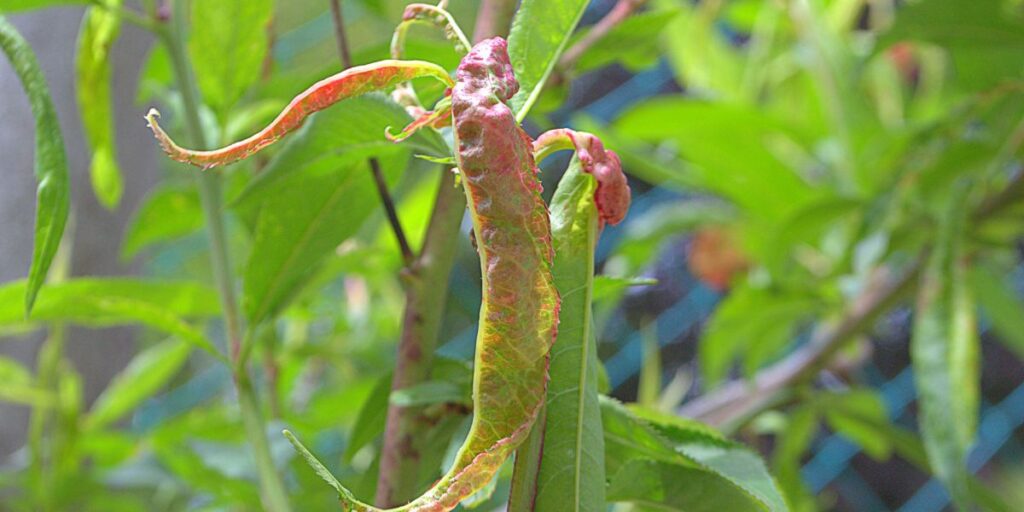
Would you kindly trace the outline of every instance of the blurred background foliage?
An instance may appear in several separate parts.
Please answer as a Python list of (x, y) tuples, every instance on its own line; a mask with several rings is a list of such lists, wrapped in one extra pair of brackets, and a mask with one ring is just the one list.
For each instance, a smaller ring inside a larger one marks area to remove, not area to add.
[[(791, 509), (945, 511), (955, 499), (1013, 511), (1024, 487), (1024, 312), (1021, 258), (1024, 118), (1024, 3), (1016, 0), (649, 0), (584, 52), (561, 59), (524, 125), (531, 134), (563, 125), (597, 133), (622, 157), (635, 197), (625, 223), (605, 229), (598, 248), (594, 328), (603, 365), (602, 392), (664, 414), (681, 414), (711, 424), (763, 452)], [(379, 137), (384, 127), (403, 125), (407, 114), (381, 97), (368, 95), (319, 114), (291, 142), (225, 173), (228, 232), (245, 315), (254, 325), (255, 386), (264, 402), (271, 455), (284, 474), (296, 509), (330, 509), (334, 492), (305, 467), (279, 432), (285, 427), (297, 433), (358, 496), (373, 496), (387, 403), (422, 405), (440, 420), (421, 434), (430, 440), (420, 476), (423, 487), (435, 480), (468, 428), (472, 349), (480, 300), (478, 260), (463, 225), (447, 295), (436, 362), (428, 383), (388, 396), (403, 309), (402, 258), (365, 168), (367, 155), (378, 156), (412, 247), (420, 247), (444, 166), (416, 156), (446, 157), (446, 141), (431, 132), (397, 147)], [(135, 211), (119, 247), (123, 260), (140, 263), (146, 282), (68, 276), (65, 264), (75, 242), (67, 239), (29, 320), (23, 314), (24, 281), (0, 287), (0, 327), (13, 341), (28, 330), (46, 329), (47, 340), (31, 365), (0, 356), (0, 399), (33, 409), (23, 448), (5, 458), (0, 475), (0, 510), (248, 510), (260, 508), (253, 455), (245, 443), (230, 369), (216, 359), (228, 349), (210, 265), (199, 191), (191, 171), (154, 157), (164, 176)], [(297, 93), (340, 68), (327, 1), (194, 0), (187, 49), (204, 103), (199, 117), (211, 146), (237, 140), (265, 124)], [(99, 203), (117, 209), (122, 191), (117, 142), (109, 126), (111, 103), (160, 104), (171, 132), (185, 133), (183, 99), (173, 79), (174, 60), (162, 45), (154, 45), (141, 69), (136, 97), (109, 97), (103, 53), (117, 44), (116, 27), (94, 6), (83, 21), (77, 64), (79, 105), (92, 156), (91, 179)], [(138, 353), (92, 404), (82, 399), (80, 368), (62, 355), (66, 323), (95, 327), (137, 324)], [(405, 1), (353, 0), (344, 2), (355, 64), (384, 59)], [(459, 56), (437, 32), (419, 26), (408, 35), (408, 56), (455, 68)], [(614, 7), (613, 0), (592, 1), (569, 48)], [(477, 2), (453, 0), (449, 7), (463, 27), (473, 27)], [(552, 158), (542, 175), (548, 198), (568, 159)], [(54, 1), (0, 1), (17, 25), (21, 10)], [(508, 491), (507, 473), (481, 507), (498, 509)], [(441, 96), (437, 86), (416, 83), (424, 98)]]

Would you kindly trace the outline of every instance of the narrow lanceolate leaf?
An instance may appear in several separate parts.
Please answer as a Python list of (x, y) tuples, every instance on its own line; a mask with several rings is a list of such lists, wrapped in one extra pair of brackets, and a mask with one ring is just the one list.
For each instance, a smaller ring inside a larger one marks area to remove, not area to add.
[(549, 371), (550, 379), (545, 409), (529, 440), (518, 453), (509, 508), (510, 512), (527, 511), (584, 511), (605, 509), (604, 445), (598, 394), (598, 361), (595, 341), (590, 330), (594, 271), (594, 252), (601, 225), (607, 220), (613, 223), (621, 221), (629, 202), (629, 190), (617, 159), (613, 152), (605, 152), (597, 138), (565, 130), (540, 136), (534, 146), (538, 161), (556, 149), (576, 149), (577, 153), (553, 196), (550, 215), (555, 256), (553, 271), (556, 286), (562, 300), (558, 333)]
[(195, 70), (197, 83), (205, 101), (217, 114), (222, 114), (236, 103), (251, 85), (259, 79), (268, 46), (268, 28), (273, 12), (273, 0), (193, 0), (191, 11), (192, 32), (189, 36), (189, 53)]
[(248, 138), (220, 149), (209, 151), (195, 151), (181, 148), (161, 129), (157, 122), (160, 113), (153, 109), (146, 116), (150, 126), (165, 152), (173, 159), (207, 169), (236, 162), (275, 142), (288, 133), (300, 127), (308, 116), (345, 99), (382, 89), (419, 77), (433, 77), (448, 85), (452, 84), (451, 79), (443, 68), (431, 63), (419, 61), (402, 61), (390, 60), (350, 68), (315, 84), (296, 97), (274, 121), (262, 130)]
[(10, 60), (26, 91), (36, 122), (35, 141), (35, 172), (38, 183), (34, 242), (32, 262), (25, 291), (24, 308), (26, 314), (31, 312), (36, 296), (46, 277), (47, 272), (60, 244), (69, 211), (69, 181), (66, 157), (59, 125), (46, 83), (35, 56), (25, 40), (4, 17), (0, 15), (0, 47)]
[[(527, 436), (544, 403), (547, 380), (548, 359), (558, 320), (559, 302), (551, 272), (553, 254), (550, 225), (528, 137), (519, 125), (507, 103), (518, 89), (504, 40), (496, 38), (478, 43), (461, 62), (452, 94), (452, 105), (458, 161), (474, 227), (481, 263), (483, 295), (474, 367), (473, 390), (473, 419), (470, 431), (451, 468), (429, 491), (398, 510), (450, 511), (462, 501), (487, 485), (502, 465)], [(340, 492), (344, 511), (378, 510)]]
[(550, 75), (588, 4), (588, 0), (523, 0), (513, 21), (509, 37), (509, 50), (516, 75), (521, 85), (520, 89), (510, 103), (518, 118), (522, 120), (541, 93), (544, 84)]
[(121, 0), (113, 0), (107, 3), (113, 8), (90, 7), (83, 18), (78, 42), (76, 67), (77, 75), (77, 94), (86, 137), (92, 152), (90, 171), (93, 189), (98, 200), (108, 209), (116, 208), (119, 203), (123, 188), (122, 178), (116, 159), (116, 155), (111, 88), (111, 69), (110, 50), (118, 35), (121, 21), (116, 9), (121, 5)]
[(189, 343), (176, 339), (170, 339), (147, 348), (135, 355), (127, 367), (114, 377), (110, 384), (97, 399), (85, 419), (85, 428), (94, 429), (102, 428), (119, 419), (162, 388), (171, 378), (175, 376), (185, 363), (191, 350)]
[(920, 284), (915, 314), (911, 351), (915, 379), (920, 401), (919, 425), (932, 469), (947, 488), (960, 508), (967, 510), (970, 503), (968, 485), (969, 475), (966, 465), (967, 452), (974, 438), (979, 401), (978, 343), (974, 304), (965, 279), (966, 270), (962, 247), (965, 222), (963, 201), (949, 200), (937, 242)]
[(16, 281), (0, 286), (0, 331), (24, 330), (39, 322), (67, 322), (99, 327), (140, 323), (178, 337), (209, 352), (216, 357), (221, 357), (211, 342), (186, 319), (215, 317), (220, 311), (215, 290), (199, 283), (150, 281), (119, 279), (77, 279), (50, 285), (40, 293), (38, 302), (30, 317), (26, 320), (17, 299), (26, 289), (26, 281)]

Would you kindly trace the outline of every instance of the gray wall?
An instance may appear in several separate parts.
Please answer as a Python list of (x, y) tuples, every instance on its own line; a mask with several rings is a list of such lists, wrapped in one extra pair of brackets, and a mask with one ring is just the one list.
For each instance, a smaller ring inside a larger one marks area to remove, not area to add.
[[(147, 108), (133, 104), (138, 75), (152, 41), (151, 36), (126, 24), (113, 52), (115, 118), (119, 147), (118, 161), (124, 174), (125, 188), (122, 204), (115, 213), (105, 210), (92, 195), (88, 173), (89, 158), (84, 144), (74, 87), (74, 48), (82, 13), (79, 8), (52, 8), (44, 11), (10, 16), (10, 21), (19, 29), (35, 50), (49, 85), (65, 139), (72, 182), (72, 209), (74, 236), (71, 274), (103, 276), (131, 274), (134, 266), (122, 264), (118, 258), (121, 235), (130, 216), (142, 197), (158, 179), (159, 171), (154, 144), (145, 126), (143, 115)], [(27, 276), (31, 256), (35, 193), (33, 169), (33, 118), (19, 81), (5, 58), (0, 57), (0, 221), (0, 283)], [(125, 328), (94, 330), (76, 328), (68, 332), (66, 353), (83, 377), (87, 401), (93, 400), (111, 378), (131, 358), (135, 345), (133, 331)], [(28, 408), (0, 402), (0, 461), (23, 445), (29, 413)], [(0, 354), (17, 359), (34, 368), (41, 335), (0, 340)]]

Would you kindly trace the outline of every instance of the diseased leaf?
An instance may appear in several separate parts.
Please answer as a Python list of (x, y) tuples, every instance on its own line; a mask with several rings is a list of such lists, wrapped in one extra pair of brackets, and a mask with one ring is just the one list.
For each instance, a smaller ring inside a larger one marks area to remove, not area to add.
[(118, 278), (114, 279), (84, 278), (54, 284), (44, 289), (31, 316), (26, 320), (15, 299), (25, 291), (26, 281), (9, 282), (0, 287), (0, 330), (13, 330), (24, 329), (38, 322), (67, 322), (99, 327), (140, 323), (179, 337), (219, 358), (223, 358), (202, 332), (186, 322), (185, 318), (207, 318), (218, 315), (220, 310), (216, 292), (209, 287), (192, 282), (150, 281)]
[(268, 41), (268, 28), (273, 12), (273, 0), (193, 0), (191, 14), (192, 27), (188, 46), (198, 85), (205, 101), (217, 112), (222, 115), (239, 100), (251, 84), (257, 80), (267, 51)]
[(24, 311), (26, 315), (32, 311), (36, 296), (46, 277), (51, 263), (60, 244), (70, 207), (70, 188), (66, 156), (59, 125), (46, 83), (35, 56), (25, 40), (4, 17), (0, 15), (0, 47), (10, 60), (26, 91), (36, 121), (35, 144), (35, 173), (38, 181), (33, 255), (24, 298)]
[(522, 0), (512, 24), (508, 39), (509, 51), (515, 74), (520, 86), (518, 93), (510, 100), (510, 105), (519, 120), (523, 119), (539, 96), (547, 79), (565, 48), (588, 3), (588, 0)]
[(121, 22), (117, 9), (121, 7), (121, 0), (108, 0), (109, 7), (90, 7), (83, 18), (79, 35), (76, 59), (77, 78), (76, 83), (78, 100), (86, 138), (92, 152), (90, 172), (94, 193), (101, 204), (108, 209), (115, 209), (119, 204), (123, 189), (121, 173), (118, 166), (114, 132), (111, 81), (112, 62), (110, 56), (111, 48), (118, 36)]
[(289, 133), (301, 127), (309, 116), (332, 106), (341, 101), (387, 88), (418, 77), (430, 77), (450, 85), (451, 79), (446, 71), (435, 64), (419, 61), (402, 61), (390, 60), (350, 68), (317, 82), (294, 98), (271, 123), (252, 136), (219, 149), (204, 151), (186, 149), (178, 145), (163, 131), (158, 122), (159, 112), (152, 109), (145, 115), (150, 127), (165, 153), (174, 160), (207, 169), (230, 164), (246, 158), (273, 144)]
[(85, 429), (100, 429), (119, 419), (162, 388), (184, 365), (192, 348), (189, 343), (176, 339), (170, 339), (152, 346), (136, 354), (128, 364), (111, 382), (95, 402), (85, 419)]
[(966, 461), (967, 451), (974, 440), (980, 393), (979, 352), (974, 304), (967, 283), (962, 241), (966, 212), (962, 193), (953, 193), (947, 203), (938, 238), (919, 286), (911, 344), (911, 354), (920, 407), (918, 422), (932, 469), (946, 487), (959, 507), (967, 510), (970, 502)]
[(204, 221), (198, 191), (193, 187), (183, 187), (167, 184), (158, 186), (148, 193), (135, 213), (122, 240), (121, 257), (126, 260), (135, 256), (144, 249), (152, 245), (187, 235), (200, 229)]

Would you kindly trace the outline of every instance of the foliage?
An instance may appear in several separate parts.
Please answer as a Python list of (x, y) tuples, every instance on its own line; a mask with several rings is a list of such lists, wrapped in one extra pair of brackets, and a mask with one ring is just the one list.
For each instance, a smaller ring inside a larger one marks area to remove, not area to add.
[[(853, 0), (731, 1), (620, 0), (607, 12), (586, 1), (522, 1), (511, 20), (499, 16), (508, 1), (441, 2), (441, 7), (375, 0), (345, 1), (339, 40), (327, 29), (317, 44), (306, 37), (333, 20), (322, 1), (220, 0), (121, 2), (1, 0), (2, 13), (87, 3), (76, 51), (76, 79), (94, 194), (107, 209), (122, 208), (111, 90), (112, 51), (126, 22), (148, 30), (157, 40), (141, 76), (138, 97), (167, 113), (147, 117), (160, 143), (176, 162), (160, 159), (166, 175), (140, 205), (121, 243), (123, 259), (174, 261), (155, 278), (67, 277), (59, 260), (76, 249), (62, 234), (70, 207), (64, 143), (46, 84), (32, 51), (10, 23), (0, 16), (0, 44), (25, 88), (35, 119), (37, 198), (34, 253), (27, 278), (0, 285), (0, 334), (47, 333), (34, 368), (0, 356), (0, 400), (32, 408), (26, 449), (0, 472), (0, 508), (18, 510), (337, 509), (370, 510), (388, 456), (401, 460), (403, 496), (423, 496), (411, 506), (521, 511), (658, 510), (814, 510), (831, 504), (805, 487), (800, 466), (822, 427), (840, 434), (877, 460), (899, 457), (936, 476), (958, 508), (1010, 508), (967, 464), (978, 431), (983, 327), (1018, 356), (1024, 353), (1019, 296), (1005, 277), (1019, 264), (1024, 121), (1024, 4), (1011, 0), (893, 2)], [(609, 386), (607, 350), (620, 342), (614, 320), (631, 315), (631, 298), (661, 289), (654, 272), (683, 236), (694, 285), (721, 299), (701, 333), (695, 387), (664, 375), (658, 345), (660, 303), (637, 313), (646, 340), (638, 391)], [(914, 312), (908, 354), (919, 398), (916, 428), (893, 424), (884, 402), (859, 371), (877, 320), (906, 307)], [(75, 341), (65, 325), (139, 327), (140, 350), (91, 405), (83, 399), (82, 378), (62, 350)], [(579, 85), (626, 77), (634, 84), (665, 83), (624, 105), (581, 108)], [(471, 49), (463, 31), (478, 16), (493, 16), (509, 39), (489, 39)], [(565, 172), (536, 164), (561, 148), (575, 151)], [(472, 235), (458, 230), (464, 193), (451, 194), (454, 171), (468, 201)], [(820, 386), (821, 370), (838, 373), (846, 386)], [(394, 428), (417, 441), (393, 445)], [(336, 41), (356, 65), (334, 56)], [(545, 204), (539, 181), (555, 191)], [(582, 131), (542, 129), (567, 123)]]

